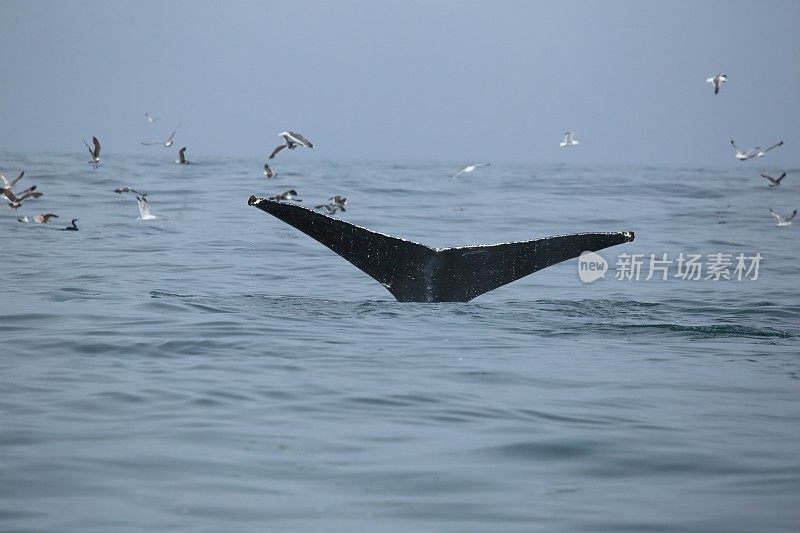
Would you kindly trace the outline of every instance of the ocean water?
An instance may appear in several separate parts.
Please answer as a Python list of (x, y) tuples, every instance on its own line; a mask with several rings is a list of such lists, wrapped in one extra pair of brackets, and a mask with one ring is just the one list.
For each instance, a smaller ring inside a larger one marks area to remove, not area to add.
[[(789, 213), (798, 206), (799, 169), (771, 169), (754, 160), (719, 169), (561, 166), (496, 164), (450, 180), (459, 162), (312, 161), (312, 152), (283, 153), (274, 160), (275, 180), (261, 177), (261, 160), (192, 157), (190, 166), (175, 165), (175, 152), (157, 148), (147, 157), (106, 156), (98, 172), (86, 165), (84, 154), (0, 154), (0, 169), (7, 177), (26, 169), (23, 188), (36, 183), (45, 196), (16, 211), (1, 207), (3, 287), (0, 291), (0, 529), (19, 531), (492, 531), (797, 531), (800, 520), (800, 337), (799, 225), (777, 229), (767, 208)], [(567, 261), (464, 303), (397, 303), (383, 287), (319, 244), (246, 202), (251, 194), (267, 196), (295, 187), (308, 206), (342, 193), (350, 204), (341, 219), (438, 247), (528, 239), (572, 232), (633, 230), (636, 241), (599, 252), (610, 263), (605, 278), (587, 284), (578, 277), (578, 260)], [(700, 254), (708, 267), (712, 254), (761, 255), (757, 277), (681, 280), (672, 264), (667, 279), (647, 278), (650, 254), (675, 260), (681, 254)], [(148, 192), (155, 221), (139, 221), (135, 197), (112, 192), (124, 184)], [(641, 279), (615, 279), (625, 261), (619, 254), (643, 254)], [(61, 216), (47, 225), (20, 224), (16, 216), (49, 212)], [(789, 171), (780, 189), (769, 189), (758, 173)], [(58, 231), (76, 217), (80, 232)]]

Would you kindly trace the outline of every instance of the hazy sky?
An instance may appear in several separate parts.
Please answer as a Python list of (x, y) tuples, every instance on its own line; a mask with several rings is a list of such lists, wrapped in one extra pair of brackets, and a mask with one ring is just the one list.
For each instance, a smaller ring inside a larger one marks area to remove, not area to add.
[[(139, 146), (139, 141), (163, 139), (182, 121), (174, 150), (185, 144), (194, 157), (231, 154), (265, 158), (279, 141), (278, 133), (288, 128), (304, 133), (317, 147), (301, 156), (325, 159), (411, 159), (457, 161), (497, 161), (732, 166), (758, 163), (736, 163), (728, 142), (732, 138), (745, 148), (784, 139), (787, 145), (770, 153), (764, 165), (798, 165), (800, 141), (800, 2), (445, 1), (115, 2), (46, 2), (0, 1), (0, 151), (84, 151), (81, 138), (100, 137), (107, 159), (114, 153), (143, 153), (161, 148)], [(730, 80), (716, 97), (706, 77), (725, 72)], [(558, 149), (565, 130), (573, 130), (582, 144), (574, 149)], [(154, 126), (145, 122), (145, 111), (161, 118)]]

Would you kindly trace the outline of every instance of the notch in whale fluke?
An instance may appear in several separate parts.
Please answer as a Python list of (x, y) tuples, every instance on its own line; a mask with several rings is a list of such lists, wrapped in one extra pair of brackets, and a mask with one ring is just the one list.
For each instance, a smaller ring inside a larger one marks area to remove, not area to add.
[(248, 203), (286, 222), (324, 245), (382, 284), (400, 302), (466, 302), (482, 294), (547, 267), (578, 256), (585, 251), (595, 251), (634, 240), (634, 232), (586, 233), (558, 236), (534, 240), (508, 243), (436, 249), (417, 243), (369, 230), (298, 205), (251, 196)]

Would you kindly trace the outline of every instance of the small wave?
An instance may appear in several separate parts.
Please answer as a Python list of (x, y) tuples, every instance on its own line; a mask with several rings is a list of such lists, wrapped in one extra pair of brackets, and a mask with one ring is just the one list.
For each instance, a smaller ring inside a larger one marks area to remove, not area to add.
[(748, 338), (780, 338), (784, 339), (797, 337), (795, 333), (769, 328), (761, 328), (732, 324), (690, 325), (667, 323), (659, 323), (655, 324), (588, 324), (587, 326), (598, 328), (603, 330), (641, 331), (655, 333), (669, 333), (688, 334), (702, 338), (723, 338), (727, 337)]

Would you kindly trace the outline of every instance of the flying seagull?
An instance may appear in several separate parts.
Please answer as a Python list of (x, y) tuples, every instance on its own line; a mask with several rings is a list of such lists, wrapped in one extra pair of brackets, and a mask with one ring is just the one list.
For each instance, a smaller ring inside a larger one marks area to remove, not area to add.
[(148, 200), (146, 196), (137, 196), (138, 209), (140, 213), (139, 220), (153, 220), (157, 218), (157, 217), (151, 214), (150, 211)]
[(157, 119), (158, 121), (157, 117), (154, 117), (145, 112), (145, 116), (148, 122), (148, 123), (153, 124)]
[(39, 224), (44, 224), (48, 223), (51, 218), (59, 218), (57, 214), (48, 213), (46, 214), (38, 214), (33, 217), (33, 222)]
[(456, 174), (451, 177), (451, 179), (455, 179), (458, 176), (463, 173), (468, 173), (472, 172), (477, 168), (483, 167), (490, 166), (490, 163), (476, 163), (474, 164), (468, 165), (461, 168)]
[(769, 151), (784, 144), (784, 140), (783, 142), (782, 140), (777, 143), (763, 150), (757, 151), (759, 152), (755, 155), (758, 157), (762, 157)]
[(797, 214), (797, 208), (788, 216), (784, 216), (774, 211), (770, 208), (769, 210), (773, 217), (775, 217), (777, 222), (776, 225), (778, 227), (783, 227), (788, 226), (792, 224), (792, 220)]
[(345, 207), (347, 204), (347, 198), (339, 195), (329, 198), (329, 203), (315, 206), (315, 209), (324, 209), (330, 214), (334, 214), (338, 209), (345, 213), (346, 209)]
[(3, 184), (0, 190), (11, 190), (19, 180), (21, 180), (25, 173), (24, 171), (21, 171), (17, 178), (10, 182), (7, 179), (4, 175), (0, 174), (0, 179), (2, 179)]
[(151, 142), (141, 142), (141, 144), (146, 146), (163, 144), (163, 146), (168, 148), (174, 144), (173, 138), (177, 131), (181, 127), (181, 122), (169, 136), (167, 140), (162, 143), (161, 141)]
[(179, 150), (179, 159), (175, 161), (177, 162), (175, 163), (182, 164), (187, 164), (191, 163), (185, 158), (185, 155), (186, 147), (184, 147)]
[(760, 147), (753, 148), (743, 151), (739, 148), (738, 148), (733, 140), (729, 141), (733, 147), (735, 151), (734, 157), (738, 160), (743, 161), (755, 157), (760, 150)]
[(775, 178), (765, 174), (760, 174), (761, 176), (769, 181), (769, 187), (776, 187), (780, 186), (781, 182), (786, 175), (786, 172), (784, 172), (777, 178)]
[(68, 226), (62, 229), (65, 231), (78, 231), (78, 228), (76, 224), (75, 224), (78, 219), (72, 219), (69, 226)]
[(334, 204), (323, 204), (315, 206), (315, 209), (324, 209), (326, 210), (328, 215), (332, 215), (336, 213), (339, 208), (339, 207)]
[(265, 163), (264, 168), (262, 175), (268, 178), (272, 178), (278, 175), (278, 174), (271, 169), (267, 163)]
[(44, 195), (40, 192), (34, 192), (37, 186), (33, 185), (24, 191), (17, 196), (9, 189), (3, 189), (0, 193), (6, 197), (8, 205), (12, 210), (16, 210), (17, 208), (21, 207), (24, 201), (30, 198), (37, 199)]
[(309, 148), (313, 148), (313, 144), (301, 134), (294, 132), (286, 131), (279, 134), (284, 139), (283, 143), (275, 148), (269, 157), (269, 159), (273, 159), (280, 151), (286, 148), (294, 150), (298, 146), (303, 146)]
[(722, 83), (727, 82), (727, 78), (726, 74), (720, 74), (709, 78), (705, 81), (708, 83), (712, 83), (714, 86), (714, 95), (718, 94)]
[(96, 170), (99, 168), (100, 158), (100, 153), (101, 147), (97, 137), (92, 137), (93, 144), (93, 148), (88, 145), (84, 138), (84, 143), (89, 151), (92, 159), (88, 164), (92, 164), (94, 169)]
[(573, 146), (579, 144), (580, 144), (579, 141), (573, 138), (573, 133), (571, 132), (566, 132), (564, 135), (563, 141), (560, 143), (560, 147), (564, 147)]
[(115, 193), (120, 194), (124, 193), (129, 192), (135, 193), (138, 196), (147, 196), (147, 193), (143, 193), (129, 187), (125, 186), (125, 187), (118, 188), (114, 190)]
[(299, 202), (303, 200), (296, 198), (298, 194), (296, 190), (292, 189), (284, 192), (278, 195), (273, 196), (268, 199), (273, 200), (284, 201), (293, 200)]

